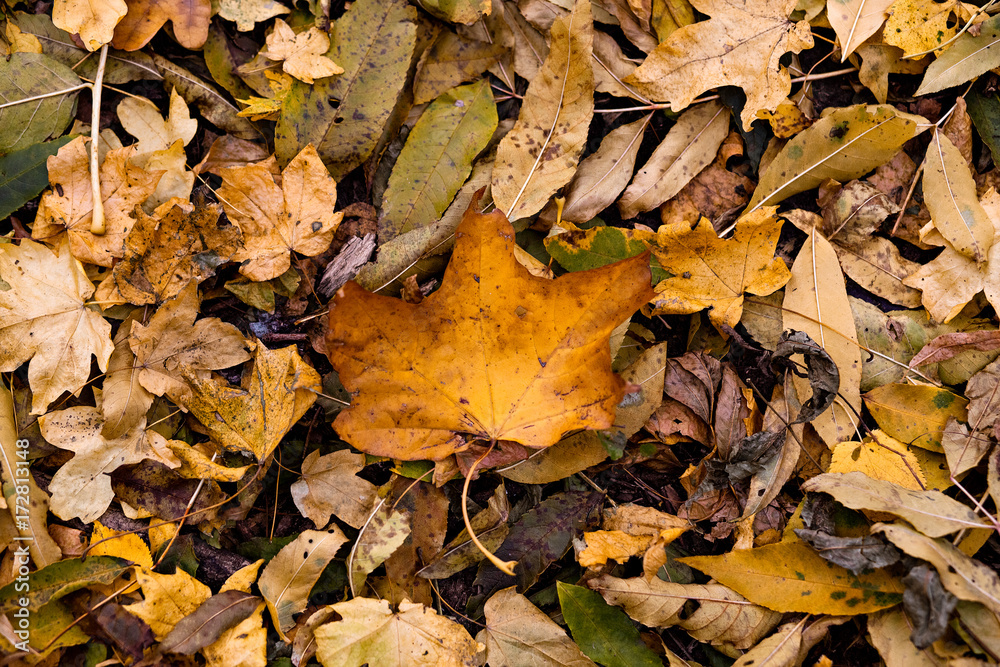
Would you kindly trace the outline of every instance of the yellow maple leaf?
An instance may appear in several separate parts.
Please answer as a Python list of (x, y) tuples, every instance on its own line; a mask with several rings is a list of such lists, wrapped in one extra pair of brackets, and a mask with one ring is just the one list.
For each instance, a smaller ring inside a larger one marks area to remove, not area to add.
[(114, 347), (110, 338), (111, 326), (98, 312), (88, 307), (85, 302), (95, 291), (81, 264), (71, 254), (68, 240), (64, 239), (58, 254), (40, 244), (25, 239), (19, 245), (5, 244), (0, 246), (0, 371), (12, 372), (29, 359), (28, 380), (33, 392), (32, 414), (43, 414), (49, 404), (66, 391), (78, 394), (88, 381), (92, 355), (96, 357), (99, 368), (105, 372)]
[(741, 86), (747, 94), (747, 102), (741, 114), (742, 123), (747, 130), (761, 109), (774, 111), (791, 91), (791, 76), (779, 61), (786, 52), (797, 53), (814, 45), (808, 21), (790, 22), (787, 17), (796, 8), (797, 0), (748, 0), (742, 3), (731, 0), (693, 0), (692, 6), (712, 19), (682, 27), (670, 34), (625, 81), (649, 98), (669, 103), (675, 112), (687, 107), (700, 94), (715, 87), (728, 85)]
[(351, 281), (337, 293), (332, 306), (326, 347), (345, 387), (355, 393), (351, 407), (339, 414), (334, 426), (343, 438), (364, 452), (400, 459), (441, 459), (468, 446), (456, 433), (484, 440), (512, 440), (531, 447), (548, 447), (572, 430), (609, 428), (627, 384), (611, 371), (608, 340), (612, 330), (652, 296), (647, 254), (594, 270), (573, 273), (552, 281), (532, 276), (514, 259), (514, 229), (499, 210), (485, 216), (477, 212), (478, 196), (474, 198), (456, 232), (456, 247), (440, 288), (417, 305), (370, 293)]
[(52, 19), (55, 26), (71, 34), (78, 34), (85, 47), (91, 51), (96, 51), (103, 45), (111, 42), (115, 26), (127, 13), (128, 8), (124, 0), (56, 0), (52, 7)]
[(162, 640), (180, 620), (197, 610), (200, 605), (211, 597), (211, 589), (180, 568), (173, 574), (159, 574), (142, 567), (136, 567), (137, 582), (142, 590), (143, 598), (141, 602), (126, 606), (127, 611), (146, 622), (157, 640)]
[(32, 238), (53, 246), (60, 244), (63, 236), (68, 236), (73, 255), (81, 261), (111, 268), (115, 259), (122, 256), (123, 241), (134, 224), (133, 210), (153, 193), (163, 172), (149, 172), (129, 162), (134, 149), (130, 147), (109, 150), (99, 170), (101, 183), (101, 197), (104, 205), (106, 232), (102, 235), (92, 235), (93, 196), (91, 188), (89, 158), (85, 137), (78, 137), (47, 159), (49, 179), (53, 189), (42, 196), (32, 231)]
[(775, 207), (765, 207), (739, 219), (733, 239), (720, 239), (709, 221), (703, 217), (693, 229), (686, 221), (665, 225), (658, 230), (653, 253), (664, 269), (674, 275), (657, 284), (653, 307), (655, 313), (685, 314), (709, 308), (709, 319), (718, 327), (724, 324), (734, 328), (742, 316), (744, 292), (762, 296), (770, 294), (787, 283), (791, 275), (783, 260), (774, 256), (782, 224), (774, 214)]
[(280, 18), (275, 21), (274, 30), (266, 39), (267, 49), (261, 53), (270, 60), (283, 61), (282, 68), (284, 72), (308, 84), (313, 84), (315, 79), (343, 74), (344, 70), (332, 60), (324, 55), (329, 50), (330, 41), (327, 35), (315, 27), (298, 34), (285, 22)]
[(313, 147), (310, 143), (282, 171), (280, 188), (272, 173), (273, 157), (256, 164), (220, 169), (223, 183), (217, 193), (229, 218), (240, 227), (244, 236), (244, 246), (233, 259), (241, 263), (240, 272), (254, 281), (270, 280), (284, 274), (290, 267), (290, 251), (310, 256), (318, 255), (329, 247), (336, 229), (343, 217), (343, 212), (333, 212), (336, 201), (336, 184)]

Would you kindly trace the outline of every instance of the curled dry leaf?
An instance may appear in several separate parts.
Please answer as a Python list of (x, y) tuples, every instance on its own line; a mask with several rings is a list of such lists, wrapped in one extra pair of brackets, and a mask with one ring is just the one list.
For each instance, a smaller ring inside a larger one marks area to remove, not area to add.
[(110, 337), (112, 325), (84, 303), (95, 291), (80, 262), (71, 255), (68, 238), (61, 242), (58, 253), (24, 238), (19, 245), (0, 244), (0, 285), (7, 286), (0, 295), (0, 371), (12, 372), (29, 360), (28, 381), (33, 393), (31, 414), (44, 414), (48, 406), (64, 392), (79, 393), (89, 380), (92, 354), (96, 358), (99, 369), (105, 371), (114, 348)]
[(525, 95), (517, 123), (499, 144), (492, 182), (492, 194), (497, 206), (512, 221), (535, 214), (543, 208), (553, 194), (572, 179), (585, 144), (594, 106), (593, 93), (593, 72), (590, 60), (592, 52), (593, 28), (589, 1), (578, 0), (572, 13), (554, 22), (551, 31), (551, 49), (539, 74), (533, 78)]
[(269, 161), (242, 167), (231, 167), (221, 170), (223, 184), (217, 193), (228, 216), (243, 232), (244, 247), (236, 252), (233, 260), (241, 262), (240, 273), (255, 281), (271, 280), (285, 273), (291, 267), (290, 252), (296, 252), (309, 256), (319, 255), (329, 247), (335, 231), (343, 218), (343, 212), (333, 212), (336, 201), (336, 182), (330, 175), (313, 146), (308, 144), (282, 171), (280, 188), (273, 175)]
[(760, 109), (774, 110), (790, 93), (791, 78), (786, 68), (779, 64), (779, 60), (786, 52), (797, 53), (814, 45), (807, 21), (793, 23), (786, 18), (795, 9), (795, 0), (779, 2), (756, 0), (740, 3), (723, 0), (695, 0), (691, 5), (712, 19), (683, 27), (671, 33), (667, 40), (658, 46), (626, 81), (644, 95), (656, 101), (668, 102), (675, 111), (684, 109), (700, 94), (717, 86), (733, 85), (742, 87), (747, 94), (747, 102), (741, 115), (742, 126), (749, 128)]
[[(550, 447), (567, 432), (579, 428), (609, 428), (613, 422), (614, 407), (623, 397), (626, 383), (611, 372), (608, 338), (613, 328), (652, 296), (646, 255), (588, 272), (574, 273), (553, 281), (533, 277), (513, 259), (513, 229), (498, 210), (486, 216), (476, 212), (476, 199), (456, 232), (456, 246), (441, 288), (416, 305), (366, 292), (354, 283), (345, 284), (333, 301), (327, 342), (330, 358), (346, 388), (356, 394), (350, 407), (338, 415), (334, 425), (340, 435), (361, 451), (401, 459), (441, 459), (468, 446), (457, 434), (464, 433), (485, 440), (510, 440), (534, 447)], [(488, 352), (468, 355), (461, 351), (469, 345)]]

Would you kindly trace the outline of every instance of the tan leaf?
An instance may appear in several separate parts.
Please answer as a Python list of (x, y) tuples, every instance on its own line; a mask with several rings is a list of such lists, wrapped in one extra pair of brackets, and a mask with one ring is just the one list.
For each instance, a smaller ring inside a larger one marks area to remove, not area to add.
[[(928, 66), (924, 78), (914, 95), (926, 95), (959, 85), (977, 77), (1000, 65), (1000, 21), (994, 16), (977, 25), (978, 34), (973, 35), (971, 31), (962, 35)], [(955, 27), (949, 26), (947, 31), (953, 31)], [(943, 6), (932, 3), (938, 7)]]
[(297, 35), (290, 26), (280, 18), (275, 20), (273, 32), (266, 37), (267, 49), (261, 53), (271, 60), (282, 61), (282, 68), (284, 72), (308, 84), (313, 84), (315, 79), (328, 77), (343, 73), (343, 69), (325, 55), (330, 45), (329, 37), (315, 26)]
[(144, 170), (130, 163), (133, 148), (114, 149), (108, 152), (99, 170), (101, 179), (101, 194), (106, 216), (106, 231), (104, 235), (93, 235), (90, 230), (93, 208), (88, 152), (85, 138), (79, 137), (47, 159), (49, 178), (53, 188), (42, 196), (32, 233), (33, 238), (54, 246), (59, 244), (63, 235), (68, 236), (73, 255), (81, 261), (111, 268), (116, 258), (121, 257), (124, 240), (134, 224), (133, 210), (154, 192), (161, 174)]
[(931, 647), (921, 650), (915, 647), (910, 638), (914, 628), (901, 608), (869, 614), (867, 626), (871, 641), (882, 657), (887, 667), (939, 667), (941, 662)]
[(497, 206), (511, 221), (532, 215), (541, 210), (556, 191), (572, 179), (580, 155), (585, 147), (588, 130), (593, 113), (593, 72), (590, 62), (592, 51), (593, 30), (589, 2), (578, 0), (571, 14), (553, 23), (551, 34), (551, 50), (540, 72), (531, 82), (524, 98), (517, 124), (499, 144), (492, 182), (492, 194)]
[(212, 276), (216, 268), (230, 259), (241, 245), (241, 234), (234, 225), (219, 225), (220, 209), (218, 205), (207, 203), (196, 207), (188, 203), (175, 200), (159, 210), (157, 217), (148, 216), (141, 210), (137, 212), (138, 220), (125, 240), (124, 257), (114, 268), (112, 282), (122, 297), (137, 305), (161, 303), (176, 296), (189, 284), (197, 284)]
[(205, 318), (195, 321), (200, 308), (200, 300), (196, 283), (192, 282), (173, 299), (163, 304), (154, 314), (145, 326), (139, 323), (133, 324), (128, 342), (132, 352), (139, 382), (144, 389), (158, 396), (168, 395), (176, 402), (182, 403), (190, 398), (190, 391), (182, 379), (182, 369), (199, 370), (217, 370), (238, 365), (250, 359), (247, 349), (248, 343), (236, 327), (215, 318)]
[(906, 259), (901, 255), (899, 250), (890, 240), (877, 236), (869, 236), (863, 242), (846, 245), (838, 243), (833, 244), (843, 270), (846, 275), (865, 289), (886, 300), (907, 308), (915, 308), (920, 305), (921, 297), (919, 291), (905, 284), (904, 280), (920, 268), (919, 264)]
[[(805, 332), (832, 357), (840, 372), (839, 394), (830, 408), (811, 422), (825, 442), (830, 446), (854, 436), (861, 406), (860, 387), (862, 368), (860, 348), (857, 343), (857, 333), (843, 275), (833, 246), (813, 228), (791, 269), (791, 278), (785, 288), (785, 296), (782, 306), (784, 328)], [(796, 377), (795, 386), (803, 403), (810, 394), (807, 379)]]
[(301, 467), (301, 478), (292, 484), (290, 493), (297, 508), (318, 527), (328, 525), (332, 514), (354, 528), (361, 528), (371, 514), (377, 497), (376, 488), (372, 483), (357, 476), (365, 464), (365, 456), (345, 449), (321, 456), (318, 450), (311, 452), (304, 460)]
[(124, 0), (57, 0), (52, 7), (52, 19), (55, 26), (71, 34), (78, 34), (85, 47), (90, 51), (97, 51), (103, 45), (111, 42), (116, 24), (126, 15), (128, 8)]
[(309, 144), (282, 170), (281, 187), (277, 185), (267, 161), (243, 167), (231, 167), (222, 170), (223, 185), (217, 191), (228, 217), (242, 229), (244, 237), (244, 248), (235, 254), (234, 261), (242, 262), (240, 272), (256, 282), (277, 278), (290, 268), (290, 251), (310, 256), (318, 255), (329, 247), (336, 229), (343, 217), (343, 213), (334, 211), (336, 200), (336, 184), (313, 147)]
[(714, 160), (716, 152), (728, 133), (730, 115), (727, 108), (715, 100), (692, 108), (683, 113), (635, 177), (620, 199), (618, 206), (624, 220), (634, 217), (639, 213), (650, 210), (673, 197), (699, 173)]
[(722, 325), (735, 326), (741, 317), (745, 293), (766, 295), (782, 287), (789, 279), (789, 272), (782, 259), (773, 256), (782, 225), (771, 207), (740, 218), (733, 239), (720, 239), (707, 219), (703, 218), (694, 229), (684, 222), (663, 226), (657, 233), (654, 254), (664, 269), (674, 275), (655, 285), (657, 294), (652, 303), (655, 313), (689, 313), (708, 308), (711, 321), (718, 327)]
[[(924, 193), (924, 200), (930, 212), (933, 225), (956, 250), (978, 262), (984, 262), (994, 241), (994, 225), (977, 198), (975, 182), (969, 167), (959, 150), (943, 133), (936, 131), (928, 148), (922, 185)], [(921, 240), (926, 236), (922, 229)]]
[[(620, 606), (636, 621), (652, 627), (667, 627), (678, 626), (686, 630), (694, 639), (714, 644), (731, 643), (738, 648), (748, 648), (753, 646), (777, 625), (783, 615), (751, 603), (729, 588), (720, 584), (697, 585), (666, 582), (657, 577), (621, 579), (606, 575), (588, 581), (588, 586), (600, 593), (609, 604)], [(697, 601), (698, 605), (693, 614), (685, 614), (685, 607), (692, 601)]]
[(474, 79), (496, 63), (505, 50), (500, 45), (464, 38), (450, 31), (444, 31), (422, 56), (414, 82), (414, 104), (421, 104), (432, 100), (449, 89), (464, 82)]
[(792, 23), (787, 17), (795, 7), (795, 0), (776, 2), (765, 0), (748, 0), (745, 4), (725, 0), (695, 0), (692, 5), (711, 19), (683, 27), (670, 34), (666, 41), (658, 46), (626, 81), (644, 95), (657, 101), (669, 103), (674, 111), (684, 109), (700, 94), (718, 86), (731, 85), (743, 87), (748, 100), (740, 116), (744, 127), (749, 128), (760, 109), (774, 110), (790, 93), (791, 77), (778, 60), (787, 52), (797, 53), (814, 45), (807, 21)]
[(320, 626), (315, 631), (318, 658), (325, 667), (359, 667), (364, 664), (376, 664), (386, 667), (470, 667), (475, 664), (476, 643), (462, 626), (436, 613), (432, 609), (405, 601), (400, 604), (398, 613), (391, 612), (388, 601), (378, 601), (367, 598), (355, 598), (349, 601), (337, 603), (331, 606), (343, 619)]
[(895, 0), (845, 0), (832, 3), (827, 5), (827, 16), (830, 23), (837, 35), (840, 45), (842, 62), (846, 61), (849, 55), (855, 51), (861, 44), (880, 29), (888, 15), (888, 10)]
[(256, 23), (260, 23), (276, 16), (291, 13), (287, 7), (274, 0), (219, 0), (219, 15), (228, 20), (236, 22), (238, 31), (245, 32), (253, 30)]
[(8, 288), (0, 291), (0, 371), (12, 372), (29, 360), (28, 380), (33, 392), (31, 414), (43, 414), (50, 403), (67, 391), (78, 395), (89, 379), (92, 355), (96, 357), (99, 368), (105, 371), (114, 348), (110, 337), (111, 324), (84, 303), (95, 291), (81, 264), (70, 253), (68, 240), (64, 239), (57, 254), (44, 246), (23, 238), (19, 245), (0, 244), (0, 283)]
[(191, 398), (182, 404), (200, 421), (212, 438), (227, 450), (244, 453), (261, 462), (267, 458), (290, 428), (297, 422), (316, 399), (316, 393), (321, 387), (319, 375), (298, 355), (295, 346), (270, 351), (261, 342), (254, 342), (254, 364), (243, 373), (242, 388), (233, 387), (221, 378), (202, 379), (187, 369), (183, 374), (191, 389)]
[(133, 326), (140, 326), (133, 319), (140, 311), (131, 315), (122, 322), (114, 339), (115, 348), (111, 355), (106, 375), (102, 387), (104, 425), (102, 429), (102, 436), (110, 440), (118, 437), (130, 430), (142, 421), (153, 402), (154, 396), (139, 382), (140, 368), (136, 363), (135, 354), (129, 346), (129, 336)]
[(80, 518), (85, 523), (92, 522), (104, 513), (114, 498), (111, 482), (110, 473), (121, 466), (135, 464), (148, 457), (174, 468), (178, 463), (166, 446), (166, 438), (151, 430), (145, 431), (145, 419), (117, 438), (110, 440), (102, 436), (103, 417), (97, 407), (80, 406), (49, 413), (39, 418), (42, 435), (47, 441), (60, 448), (72, 451), (75, 455), (56, 472), (50, 483), (51, 507), (54, 514), (64, 519)]
[(493, 667), (517, 667), (528, 664), (539, 667), (590, 667), (595, 665), (567, 635), (565, 631), (512, 587), (494, 593), (484, 605), (486, 626), (475, 638), (486, 645), (486, 661)]
[(155, 105), (149, 99), (138, 97), (126, 97), (117, 106), (117, 115), (125, 130), (138, 140), (131, 160), (143, 168), (153, 152), (169, 149), (177, 140), (182, 140), (182, 145), (186, 145), (191, 141), (198, 129), (197, 119), (191, 118), (189, 109), (185, 101), (178, 93), (176, 88), (172, 87), (167, 118), (163, 117)]
[(212, 9), (210, 0), (128, 0), (128, 12), (115, 28), (112, 44), (117, 50), (134, 51), (142, 48), (158, 33), (168, 20), (172, 22), (172, 34), (181, 45), (188, 49), (200, 49), (207, 40)]
[(310, 592), (324, 570), (348, 538), (335, 525), (332, 530), (324, 531), (305, 530), (297, 538), (283, 547), (264, 569), (258, 582), (261, 594), (265, 598), (274, 626), (284, 641), (289, 641), (284, 633), (294, 626), (293, 616), (306, 608)]

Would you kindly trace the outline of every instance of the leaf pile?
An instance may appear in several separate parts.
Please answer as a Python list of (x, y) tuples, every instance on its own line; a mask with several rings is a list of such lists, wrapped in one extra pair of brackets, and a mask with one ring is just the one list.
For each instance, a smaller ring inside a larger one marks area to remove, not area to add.
[(1000, 169), (1000, 14), (994, 4), (891, 0), (372, 0), (288, 3), (271, 0), (25, 0), (7, 5), (0, 29), (0, 560), (0, 650), (16, 664), (275, 666), (766, 665), (988, 665), (1000, 663)]

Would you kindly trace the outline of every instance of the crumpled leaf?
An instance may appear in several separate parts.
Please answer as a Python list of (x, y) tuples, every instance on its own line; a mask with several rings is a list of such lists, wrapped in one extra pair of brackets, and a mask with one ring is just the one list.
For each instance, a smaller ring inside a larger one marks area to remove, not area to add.
[(261, 53), (269, 59), (282, 62), (282, 71), (308, 84), (313, 84), (314, 80), (342, 74), (344, 70), (332, 60), (324, 55), (330, 47), (330, 38), (316, 27), (311, 27), (306, 31), (296, 34), (288, 24), (279, 18), (275, 20), (273, 32), (266, 37), (267, 49)]
[(345, 449), (321, 456), (318, 450), (311, 452), (303, 461), (301, 468), (302, 477), (291, 485), (290, 492), (296, 506), (303, 515), (312, 520), (318, 528), (327, 525), (332, 514), (354, 528), (361, 528), (370, 516), (377, 496), (376, 487), (370, 482), (357, 476), (365, 464), (364, 456)]
[(285, 633), (294, 626), (293, 616), (306, 608), (310, 592), (324, 570), (348, 538), (334, 525), (330, 531), (305, 530), (296, 539), (286, 545), (268, 563), (261, 574), (258, 585), (266, 603), (275, 627), (283, 641), (289, 641)]
[(744, 293), (767, 295), (784, 286), (791, 276), (782, 259), (773, 257), (782, 225), (774, 214), (775, 209), (769, 208), (757, 211), (738, 220), (733, 239), (720, 239), (709, 221), (703, 217), (695, 228), (683, 222), (663, 226), (657, 233), (653, 252), (663, 269), (674, 275), (655, 285), (656, 295), (652, 304), (655, 313), (690, 313), (709, 307), (709, 319), (720, 329), (723, 324), (734, 328), (742, 315)]
[(524, 664), (530, 664), (539, 667), (589, 667), (595, 665), (567, 635), (565, 631), (512, 587), (496, 592), (485, 604), (486, 627), (476, 636), (476, 641), (486, 644), (486, 657), (488, 664), (494, 667), (517, 667)]
[(64, 235), (68, 236), (73, 256), (82, 261), (110, 268), (123, 253), (123, 242), (137, 220), (131, 216), (135, 207), (145, 201), (155, 190), (162, 173), (150, 172), (132, 164), (129, 159), (134, 150), (130, 147), (110, 150), (99, 168), (101, 179), (101, 195), (106, 217), (106, 231), (104, 235), (93, 235), (90, 230), (93, 210), (89, 157), (85, 137), (78, 137), (47, 160), (50, 181), (54, 189), (43, 194), (32, 230), (32, 238), (57, 246)]
[(890, 513), (903, 518), (916, 528), (930, 537), (941, 537), (958, 531), (987, 527), (970, 508), (936, 490), (917, 491), (897, 486), (890, 482), (873, 479), (860, 472), (852, 472), (844, 474), (827, 473), (811, 478), (802, 484), (803, 490), (831, 494), (840, 504), (853, 509), (864, 509)]
[(903, 599), (903, 608), (915, 626), (910, 636), (912, 642), (919, 649), (925, 649), (943, 636), (958, 601), (956, 597), (943, 588), (937, 572), (927, 565), (921, 565), (912, 569), (903, 581), (906, 586)]
[(533, 78), (525, 95), (517, 123), (499, 144), (492, 180), (491, 192), (498, 208), (512, 221), (535, 214), (547, 204), (550, 197), (572, 179), (585, 144), (594, 109), (592, 55), (593, 31), (590, 3), (578, 0), (571, 14), (554, 22), (551, 31), (551, 49), (538, 75)]
[[(614, 408), (624, 395), (625, 382), (611, 372), (607, 340), (613, 328), (653, 294), (648, 284), (648, 261), (643, 255), (596, 271), (574, 273), (553, 281), (532, 277), (513, 258), (513, 230), (499, 211), (484, 216), (476, 212), (475, 200), (456, 233), (456, 246), (441, 288), (417, 305), (365, 292), (352, 281), (339, 290), (331, 308), (327, 349), (345, 387), (355, 393), (351, 407), (339, 413), (334, 425), (340, 435), (361, 451), (406, 460), (441, 459), (468, 446), (455, 433), (467, 433), (482, 439), (510, 440), (538, 448), (553, 445), (567, 432), (579, 428), (610, 428)], [(490, 352), (466, 358), (460, 350), (471, 343)], [(569, 394), (547, 401), (557, 387), (574, 387), (587, 380)], [(569, 298), (577, 314), (569, 313)]]
[(842, 182), (861, 177), (875, 167), (885, 164), (899, 151), (903, 144), (921, 131), (917, 126), (924, 118), (897, 111), (894, 107), (886, 105), (856, 105), (832, 110), (807, 129), (799, 133), (786, 144), (763, 172), (749, 205), (749, 211), (765, 205), (775, 205), (791, 195), (814, 188), (829, 178)]
[(200, 49), (207, 40), (212, 9), (210, 0), (127, 0), (128, 12), (115, 27), (112, 43), (115, 48), (127, 51), (134, 51), (142, 48), (158, 33), (168, 20), (172, 23), (172, 34), (181, 45), (188, 49)]
[(807, 21), (792, 23), (787, 17), (795, 7), (794, 0), (775, 2), (756, 0), (738, 3), (727, 0), (694, 0), (691, 4), (699, 11), (713, 18), (679, 28), (652, 52), (638, 69), (625, 80), (642, 94), (656, 101), (669, 103), (674, 111), (683, 109), (702, 93), (718, 86), (732, 85), (742, 87), (747, 94), (747, 102), (741, 114), (742, 125), (748, 130), (759, 110), (774, 110), (789, 94), (791, 87), (789, 72), (777, 62), (786, 52), (797, 53), (814, 45)]
[(0, 288), (0, 317), (0, 371), (12, 372), (29, 360), (28, 380), (33, 392), (31, 414), (44, 414), (48, 405), (66, 391), (78, 395), (89, 379), (92, 355), (96, 357), (99, 368), (105, 371), (114, 348), (110, 337), (111, 324), (84, 303), (95, 291), (79, 261), (71, 254), (68, 239), (62, 240), (58, 254), (42, 245), (23, 238), (19, 244), (0, 244)]
[[(630, 617), (642, 624), (658, 628), (678, 626), (684, 629), (696, 640), (713, 644), (731, 643), (737, 648), (743, 649), (752, 647), (777, 625), (783, 615), (758, 605), (749, 603), (741, 595), (720, 584), (687, 584), (667, 582), (657, 577), (640, 577), (621, 579), (606, 574), (589, 581), (587, 585), (601, 594), (608, 603), (622, 607)], [(693, 603), (697, 605), (691, 613), (685, 610)]]
[(341, 620), (320, 626), (314, 631), (318, 658), (325, 667), (360, 667), (364, 664), (378, 664), (387, 667), (471, 667), (475, 665), (476, 643), (464, 628), (457, 623), (435, 613), (433, 609), (406, 601), (400, 603), (398, 613), (391, 612), (388, 601), (366, 598), (355, 598), (330, 606), (341, 616)]
[(294, 345), (271, 351), (258, 341), (253, 343), (254, 365), (244, 371), (241, 388), (234, 387), (221, 378), (203, 379), (186, 368), (182, 373), (191, 388), (191, 398), (182, 403), (202, 424), (214, 440), (226, 449), (252, 456), (259, 463), (268, 457), (287, 432), (304, 414), (316, 399), (316, 392), (321, 390), (321, 378), (299, 355)]
[(128, 7), (124, 0), (57, 0), (52, 6), (52, 19), (55, 26), (71, 34), (78, 34), (85, 47), (91, 51), (98, 51), (102, 45), (112, 42), (115, 25), (126, 15)]
[(102, 436), (103, 416), (96, 407), (80, 406), (46, 414), (38, 419), (44, 439), (56, 446), (74, 452), (75, 456), (60, 467), (53, 477), (50, 486), (52, 512), (63, 519), (79, 518), (85, 523), (92, 522), (104, 513), (114, 498), (110, 474), (120, 466), (134, 464), (149, 458), (175, 468), (178, 462), (167, 447), (165, 438), (153, 430), (145, 430), (145, 420), (115, 439), (108, 439)]
[(113, 272), (113, 285), (122, 298), (137, 305), (162, 303), (177, 296), (189, 285), (197, 285), (213, 275), (217, 267), (230, 260), (242, 245), (242, 237), (239, 229), (233, 224), (220, 224), (220, 208), (217, 204), (204, 202), (196, 206), (174, 199), (165, 210), (161, 208), (155, 218), (138, 209), (136, 224), (125, 239), (124, 256), (115, 266)]
[(333, 212), (336, 201), (336, 183), (312, 146), (308, 144), (281, 172), (281, 186), (277, 184), (271, 169), (271, 161), (240, 167), (230, 167), (220, 170), (224, 182), (217, 192), (228, 217), (243, 231), (244, 247), (237, 251), (233, 259), (241, 263), (240, 273), (255, 281), (271, 280), (285, 273), (291, 267), (290, 252), (297, 252), (309, 256), (320, 254), (329, 247), (335, 231), (343, 218), (343, 212)]
[(250, 359), (247, 349), (248, 343), (236, 327), (215, 318), (203, 318), (195, 321), (200, 307), (200, 301), (197, 285), (193, 281), (173, 299), (163, 304), (153, 315), (145, 326), (139, 323), (132, 324), (128, 343), (133, 353), (139, 383), (146, 390), (158, 396), (169, 395), (171, 399), (182, 403), (190, 398), (190, 391), (182, 377), (183, 370), (218, 370), (238, 365)]
[(417, 10), (403, 0), (357, 0), (335, 24), (333, 42), (327, 56), (344, 69), (344, 73), (312, 85), (296, 82), (282, 107), (282, 113), (275, 131), (275, 151), (280, 162), (286, 163), (309, 144), (314, 145), (335, 179), (340, 179), (367, 159), (376, 146), (405, 80), (415, 43)]

